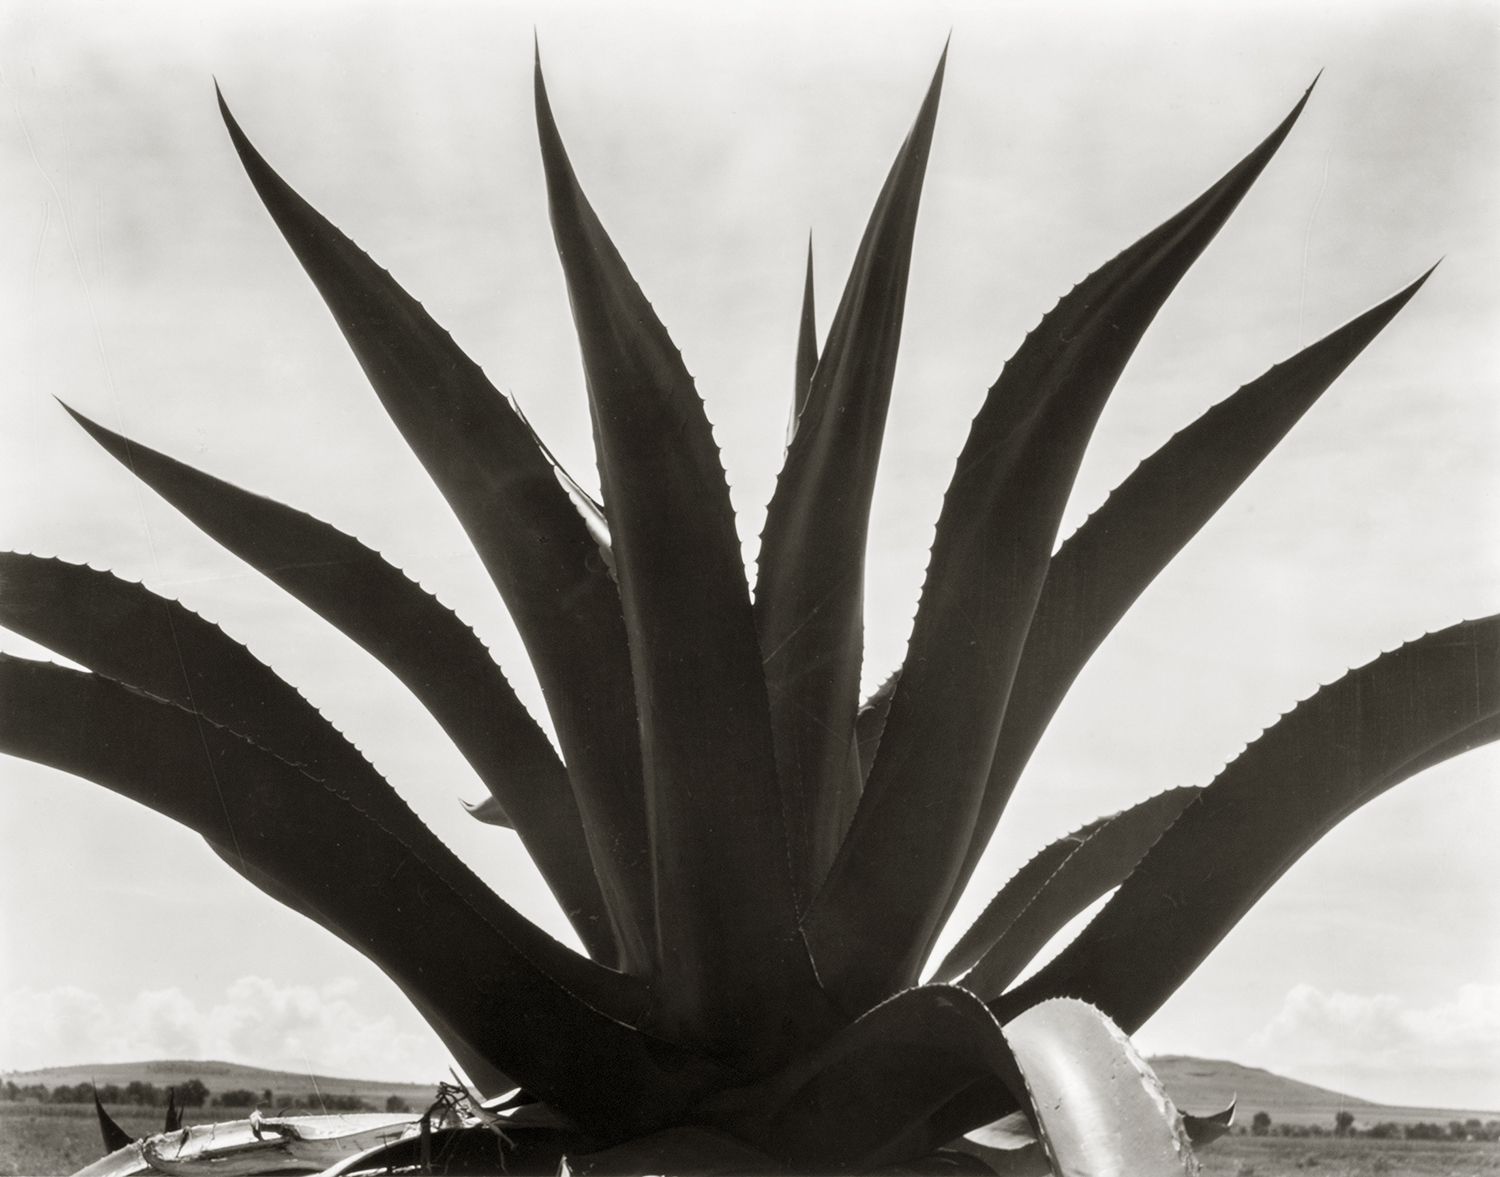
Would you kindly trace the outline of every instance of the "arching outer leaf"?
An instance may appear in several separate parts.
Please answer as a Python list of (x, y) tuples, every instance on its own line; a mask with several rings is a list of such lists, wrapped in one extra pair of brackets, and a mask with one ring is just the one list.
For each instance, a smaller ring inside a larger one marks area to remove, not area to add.
[[(46, 678), (48, 664), (14, 660), (4, 666), (14, 682), (36, 676), (53, 691), (76, 691), (106, 707), (117, 684), (127, 701), (160, 699), (172, 706), (162, 713), (142, 709), (143, 722), (167, 723), (166, 717), (190, 716), (201, 733), (220, 733), (219, 738), (261, 750), (294, 774), (288, 778), (336, 791), (342, 804), (378, 826), (424, 863), (425, 869), (441, 879), (444, 887), (481, 912), (500, 902), (486, 885), (427, 827), (353, 746), (301, 696), (215, 627), (182, 608), (145, 593), (163, 607), (174, 628), (189, 681), (208, 688), (200, 705), (187, 689), (170, 683), (170, 669), (160, 666), (154, 651), (123, 649), (97, 659), (105, 676), (81, 676), (83, 683)], [(503, 915), (515, 943), (543, 971), (582, 1000), (627, 1022), (644, 1019), (649, 995), (639, 980), (601, 967), (570, 950), (504, 906)], [(309, 915), (300, 904), (313, 899), (283, 882), (284, 891), (274, 892), (259, 878), (250, 879), (283, 903)], [(269, 743), (261, 743), (264, 719), (285, 719), (287, 733), (301, 737), (296, 747), (270, 733)], [(233, 842), (204, 833), (210, 844), (240, 870), (242, 857)], [(47, 715), (43, 704), (36, 704), (48, 731), (83, 721), (77, 716)], [(208, 683), (219, 678), (242, 683), (245, 693), (242, 697)], [(98, 651), (75, 644), (66, 654), (90, 664)], [(60, 564), (61, 568), (103, 578), (109, 575)], [(131, 765), (138, 752), (118, 749)], [(301, 762), (290, 761), (283, 749), (303, 755)], [(247, 732), (234, 729), (235, 720), (247, 720)], [(152, 619), (145, 614), (137, 618), (145, 629)], [(116, 580), (118, 588), (146, 591)], [(204, 756), (199, 738), (197, 756)]]
[(933, 981), (948, 983), (955, 982), (971, 969), (1027, 908), (1057, 871), (1099, 827), (1105, 819), (1101, 819), (1052, 842), (1039, 851), (1012, 876), (958, 941), (933, 974)]
[[(394, 981), (426, 1021), (465, 1074), (486, 1099), (514, 1088), (518, 1085), (486, 1059), (477, 1048), (452, 1027), (418, 991)], [(226, 864), (267, 895), (343, 940), (358, 951), (363, 951), (361, 943), (314, 907), (305, 896), (291, 889), (279, 879), (244, 859), (233, 850), (209, 841), (209, 846)]]
[(451, 338), (392, 278), (285, 183), (247, 141), (220, 98), (221, 114), (253, 186), (328, 306), (385, 409), (455, 512), (510, 611), (538, 675), (572, 780), (597, 873), (618, 925), (621, 966), (632, 972), (649, 972), (654, 959), (650, 872), (642, 805), (638, 739), (629, 661), (618, 596), (597, 544), (526, 425)]
[(1181, 1117), (1157, 1077), (1135, 1051), (1127, 1037), (1096, 1009), (1080, 1001), (1056, 1000), (1040, 1004), (1006, 1025), (1004, 1033), (1023, 1072), (1053, 1171), (1063, 1177), (1082, 1177), (1086, 1174), (1128, 1174), (1132, 1177), (1178, 1177), (1199, 1172)]
[[(338, 779), (354, 803), (414, 845), (432, 843), (428, 862), (438, 871), (451, 864), (448, 881), (459, 888), (483, 886), (430, 832), (362, 755), (298, 692), (217, 627), (178, 604), (104, 571), (16, 553), (0, 553), (0, 624), (117, 682), (191, 711), (299, 767), (318, 780)], [(333, 606), (351, 614), (364, 605), (367, 636), (407, 673), (440, 708), (451, 704), (463, 742), (477, 748), (492, 779), (515, 794), (532, 827), (528, 846), (561, 899), (573, 892), (593, 901), (591, 907), (564, 905), (580, 930), (608, 949), (609, 929), (593, 878), (576, 813), (541, 793), (547, 785), (570, 801), (571, 791), (553, 752), (477, 639), (451, 613), (366, 548), (320, 524), (337, 541), (323, 554), (347, 559), (317, 565), (325, 577), (332, 566), (340, 569), (339, 581), (357, 595), (352, 601), (340, 596)], [(579, 963), (574, 971), (633, 1008), (645, 1002), (644, 989), (627, 978)], [(306, 517), (279, 507), (280, 537), (293, 541)], [(262, 500), (237, 491), (240, 518), (249, 520)], [(488, 733), (475, 704), (494, 704)], [(453, 654), (446, 677), (432, 658)], [(160, 457), (131, 447), (146, 467)], [(542, 747), (528, 747), (528, 724)], [(549, 758), (557, 773), (547, 780)], [(574, 858), (558, 858), (571, 848)]]
[(1047, 998), (1064, 995), (1091, 1000), (1129, 1031), (1138, 1027), (1167, 999), (1269, 887), (1327, 831), (1370, 799), (1434, 761), (1495, 737), (1500, 728), (1500, 617), (1462, 623), (1413, 641), (1353, 671), (1300, 703), (1229, 764), (1150, 850), (1108, 904), (1071, 945), (1035, 975), (991, 1005), (1003, 1021)]
[(726, 1091), (695, 1113), (753, 1143), (794, 1172), (861, 1171), (926, 1155), (952, 1137), (934, 1138), (929, 1130), (932, 1113), (980, 1079), (998, 1079), (1022, 1098), (1025, 1086), (999, 1028), (982, 1003), (961, 988), (933, 984), (903, 992), (868, 1013), (780, 1073), (750, 1088)]
[(1098, 270), (1062, 299), (1008, 362), (976, 418), (946, 496), (908, 652), (875, 761), (851, 829), (804, 924), (822, 982), (851, 1009), (866, 1007), (917, 975), (968, 850), (1014, 674), (1073, 479), (1095, 421), (1132, 351), (1161, 305), (1275, 152), (1306, 100), (1306, 96), (1273, 134), (1199, 199)]
[(614, 1139), (650, 1130), (678, 1117), (686, 1105), (728, 1080), (716, 1065), (664, 1041), (650, 1038), (581, 1001), (533, 962), (551, 941), (497, 897), (459, 891), (427, 863), (434, 846), (415, 848), (351, 802), (336, 780), (322, 782), (197, 715), (95, 676), (48, 664), (0, 656), (0, 750), (91, 779), (184, 823), (294, 894), (403, 986), (422, 997), (439, 1016), (487, 1059), (558, 1110)]
[[(364, 544), (311, 516), (208, 475), (112, 432), (70, 409), (70, 414), (102, 447), (220, 544), (335, 626), (391, 670), (440, 724), (487, 787), (520, 825), (517, 832), (592, 956), (608, 966), (616, 963), (613, 926), (594, 872), (571, 783), (552, 746), (479, 639), (453, 612)], [(204, 714), (296, 763), (304, 762), (286, 743), (291, 721), (286, 706), (267, 712), (257, 693), (239, 691), (222, 644), (203, 648), (201, 665), (178, 665), (172, 615), (161, 613), (155, 598), (81, 568), (65, 589), (60, 566), (29, 590), (14, 566), (12, 592), (27, 592), (6, 612), (27, 609), (26, 625), (46, 626), (50, 636), (35, 639), (100, 672), (186, 706), (184, 691), (199, 704), (215, 699), (216, 710)], [(67, 620), (80, 611), (90, 611), (100, 626), (111, 617), (109, 638)], [(301, 698), (266, 669), (254, 677), (259, 695), (273, 689)], [(128, 650), (136, 671), (125, 675), (118, 660)], [(66, 639), (76, 651), (87, 641), (88, 657), (55, 643)]]
[(986, 1001), (996, 999), (1070, 920), (1122, 882), (1132, 872), (1148, 850), (1202, 790), (1190, 787), (1170, 790), (1096, 824), (1077, 847), (1056, 870), (962, 980), (964, 987)]
[(758, 1070), (790, 1055), (805, 1035), (825, 1032), (819, 990), (797, 927), (760, 655), (727, 485), (701, 401), (679, 354), (580, 190), (550, 110), (537, 63), (536, 109), (552, 222), (583, 354), (602, 486), (636, 685), (662, 963), (659, 997), (672, 1032)]
[(1142, 591), (1227, 500), (1330, 385), (1422, 286), (1431, 270), (1403, 290), (1277, 366), (1210, 409), (1139, 465), (1053, 557), (1027, 634), (968, 851), (949, 898), (949, 912), (963, 892), (1036, 745), (1077, 674)]
[(863, 580), (868, 518), (898, 352), (913, 237), (946, 58), (945, 49), (924, 102), (877, 199), (792, 437), (762, 533), (755, 604), (798, 906), (808, 903), (836, 854), (863, 785), (853, 737), (863, 650)]

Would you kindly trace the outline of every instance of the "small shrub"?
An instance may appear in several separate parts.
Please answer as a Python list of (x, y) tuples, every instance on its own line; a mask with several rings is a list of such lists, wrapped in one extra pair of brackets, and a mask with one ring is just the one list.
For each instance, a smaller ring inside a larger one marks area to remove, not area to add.
[[(175, 1100), (179, 1107), (203, 1107), (209, 1098), (210, 1092), (206, 1085), (198, 1078), (193, 1078), (175, 1087)], [(166, 1102), (162, 1100), (154, 1102)]]
[(213, 1099), (214, 1105), (229, 1108), (253, 1107), (258, 1103), (258, 1098), (255, 1092), (244, 1089), (236, 1089), (223, 1092)]

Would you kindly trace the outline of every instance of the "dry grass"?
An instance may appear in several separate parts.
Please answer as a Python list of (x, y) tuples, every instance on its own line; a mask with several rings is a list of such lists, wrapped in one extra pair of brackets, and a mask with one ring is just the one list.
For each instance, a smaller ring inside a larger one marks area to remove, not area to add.
[[(0, 1103), (0, 1177), (65, 1177), (106, 1154), (94, 1109), (89, 1105), (50, 1105), (30, 1103)], [(115, 1121), (133, 1137), (162, 1131), (165, 1109), (114, 1105), (108, 1109)], [(215, 1121), (234, 1115), (230, 1109), (187, 1109), (184, 1122), (189, 1124)]]
[(1500, 1177), (1500, 1143), (1480, 1142), (1315, 1138), (1234, 1136), (1222, 1138), (1199, 1152), (1204, 1177)]

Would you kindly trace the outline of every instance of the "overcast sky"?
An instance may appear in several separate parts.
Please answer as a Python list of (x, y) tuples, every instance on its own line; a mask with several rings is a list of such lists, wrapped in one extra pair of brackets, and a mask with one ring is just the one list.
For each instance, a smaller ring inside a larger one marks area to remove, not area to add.
[[(212, 77), (271, 164), (413, 292), (526, 413), (576, 476), (593, 479), (581, 370), (546, 215), (529, 88), (535, 28), (561, 130), (595, 207), (683, 352), (709, 406), (751, 560), (784, 434), (807, 232), (816, 243), (820, 324), (825, 329), (870, 207), (951, 30), (952, 49), (918, 228), (903, 346), (871, 539), (866, 680), (879, 681), (900, 661), (942, 492), (979, 400), (1026, 332), (1075, 282), (1198, 194), (1267, 133), (1324, 70), (1301, 122), (1235, 217), (1165, 307), (1106, 410), (1063, 528), (1070, 531), (1140, 459), (1215, 401), (1446, 258), (1433, 279), (1125, 619), (1076, 686), (1029, 770), (952, 931), (955, 935), (1031, 852), (1075, 826), (1167, 787), (1202, 782), (1300, 697), (1403, 640), (1495, 609), (1500, 598), (1497, 48), (1497, 3), (1190, 3), (442, 4), (8, 2), (0, 29), (0, 546), (113, 568), (219, 622), (307, 695), (368, 754), (429, 824), (506, 897), (560, 937), (569, 933), (510, 833), (475, 824), (456, 803), (484, 790), (422, 711), (378, 665), (184, 523), (81, 434), (51, 398), (220, 476), (315, 513), (381, 550), (474, 623), (539, 715), (538, 694), (508, 620), (460, 530), (378, 406), (327, 313), (243, 178), (213, 105)], [(233, 875), (193, 834), (96, 786), (8, 758), (0, 769), (0, 1069), (147, 1057), (199, 1057), (389, 1079), (436, 1080), (449, 1063), (423, 1023), (372, 965)], [(1500, 1109), (1500, 756), (1491, 748), (1409, 781), (1345, 822), (1285, 877), (1137, 1037), (1146, 1051), (1225, 1056), (1386, 1102)], [(39, 657), (42, 651), (0, 632), (0, 649)]]

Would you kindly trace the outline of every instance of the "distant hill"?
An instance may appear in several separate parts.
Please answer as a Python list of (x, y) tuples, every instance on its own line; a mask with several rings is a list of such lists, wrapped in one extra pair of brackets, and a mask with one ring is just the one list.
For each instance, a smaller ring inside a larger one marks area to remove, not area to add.
[(1232, 1098), (1238, 1097), (1236, 1123), (1247, 1124), (1257, 1111), (1267, 1111), (1274, 1123), (1321, 1124), (1331, 1127), (1336, 1113), (1345, 1109), (1355, 1114), (1357, 1124), (1366, 1125), (1381, 1122), (1411, 1123), (1421, 1121), (1443, 1123), (1476, 1117), (1482, 1120), (1500, 1119), (1500, 1112), (1441, 1108), (1403, 1107), (1379, 1104), (1225, 1060), (1209, 1060), (1183, 1056), (1159, 1056), (1148, 1060), (1178, 1107), (1199, 1114), (1224, 1108)]
[(324, 1095), (357, 1096), (379, 1108), (390, 1095), (398, 1095), (415, 1108), (431, 1102), (437, 1085), (343, 1078), (270, 1070), (225, 1062), (193, 1060), (157, 1060), (129, 1063), (107, 1063), (51, 1068), (22, 1072), (0, 1072), (0, 1081), (13, 1081), (19, 1086), (42, 1084), (49, 1088), (91, 1082), (123, 1086), (137, 1080), (163, 1088), (198, 1078), (214, 1094), (232, 1090), (272, 1091), (276, 1101), (300, 1099), (320, 1092)]

